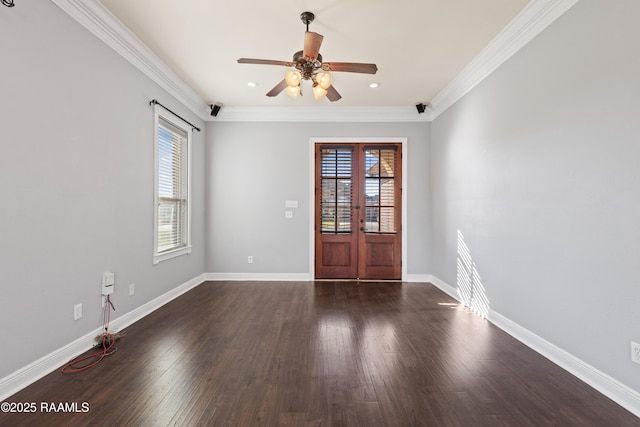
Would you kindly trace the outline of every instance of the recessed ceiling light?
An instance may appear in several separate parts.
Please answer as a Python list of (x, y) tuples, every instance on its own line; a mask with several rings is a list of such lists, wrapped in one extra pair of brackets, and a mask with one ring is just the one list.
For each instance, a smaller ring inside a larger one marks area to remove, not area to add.
[(258, 83), (254, 82), (248, 82), (247, 84), (248, 86), (254, 88), (252, 87), (257, 87), (258, 85)]
[(376, 82), (374, 82), (368, 85), (370, 86), (368, 87), (373, 88), (378, 88), (380, 85), (380, 83)]

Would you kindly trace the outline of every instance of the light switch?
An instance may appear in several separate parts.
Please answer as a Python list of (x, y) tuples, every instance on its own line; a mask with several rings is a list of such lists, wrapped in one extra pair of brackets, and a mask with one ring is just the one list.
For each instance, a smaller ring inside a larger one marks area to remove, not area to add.
[(293, 211), (288, 210), (286, 211), (285, 212), (285, 218), (288, 219), (292, 219), (293, 217)]
[(285, 208), (298, 208), (298, 202), (297, 200), (291, 201), (293, 200), (289, 200), (285, 201)]

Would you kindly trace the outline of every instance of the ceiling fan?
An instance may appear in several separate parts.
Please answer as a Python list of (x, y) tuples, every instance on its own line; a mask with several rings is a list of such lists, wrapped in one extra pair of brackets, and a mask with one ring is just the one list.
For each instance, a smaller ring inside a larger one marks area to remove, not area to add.
[(341, 96), (331, 83), (331, 75), (329, 71), (373, 74), (377, 72), (377, 64), (341, 62), (323, 62), (319, 52), (324, 36), (314, 32), (309, 32), (309, 24), (316, 18), (312, 12), (303, 12), (300, 17), (306, 28), (303, 50), (294, 53), (292, 62), (285, 61), (245, 58), (239, 58), (237, 63), (288, 66), (296, 69), (287, 72), (285, 78), (265, 95), (273, 98), (284, 91), (294, 99), (298, 94), (302, 95), (300, 84), (302, 80), (311, 80), (315, 99), (321, 99), (325, 96), (332, 102), (341, 99)]

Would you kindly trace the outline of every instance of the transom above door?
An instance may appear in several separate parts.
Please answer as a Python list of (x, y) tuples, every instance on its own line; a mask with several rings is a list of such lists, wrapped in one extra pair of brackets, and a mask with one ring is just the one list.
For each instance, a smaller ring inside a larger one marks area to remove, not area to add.
[(319, 143), (315, 145), (315, 264), (315, 277), (329, 279), (401, 279), (402, 160), (402, 145), (397, 143), (366, 144), (362, 143), (332, 145)]

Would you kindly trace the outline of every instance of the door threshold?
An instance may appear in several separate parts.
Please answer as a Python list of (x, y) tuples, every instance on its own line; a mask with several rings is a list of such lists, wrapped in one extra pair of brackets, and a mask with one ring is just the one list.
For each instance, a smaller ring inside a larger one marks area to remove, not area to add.
[(389, 282), (400, 283), (403, 281), (400, 279), (364, 279), (354, 278), (350, 279), (346, 278), (339, 278), (335, 279), (325, 278), (318, 278), (313, 281), (322, 282), (378, 282)]

